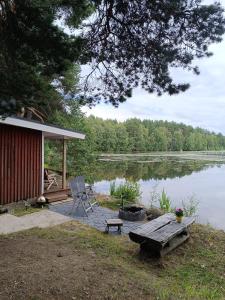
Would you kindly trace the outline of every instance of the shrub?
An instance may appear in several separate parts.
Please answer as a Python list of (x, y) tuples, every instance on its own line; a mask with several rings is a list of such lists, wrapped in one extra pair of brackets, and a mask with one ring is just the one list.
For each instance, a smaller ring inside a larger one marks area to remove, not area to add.
[(138, 183), (126, 181), (124, 184), (120, 184), (120, 185), (116, 187), (115, 182), (111, 183), (110, 188), (110, 195), (120, 199), (124, 201), (131, 202), (135, 202), (140, 195), (141, 195), (140, 191), (140, 187)]

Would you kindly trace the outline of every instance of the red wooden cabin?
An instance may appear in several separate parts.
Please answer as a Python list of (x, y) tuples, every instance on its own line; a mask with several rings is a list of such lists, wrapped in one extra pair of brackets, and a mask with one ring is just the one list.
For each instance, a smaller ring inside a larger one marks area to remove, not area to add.
[[(1, 205), (37, 197), (44, 193), (44, 142), (45, 138), (52, 139), (58, 139), (62, 140), (63, 146), (62, 186), (58, 189), (61, 191), (66, 190), (66, 140), (71, 138), (84, 139), (85, 135), (74, 131), (48, 125), (34, 121), (27, 120), (22, 118), (15, 118), (9, 117), (4, 120), (0, 119), (0, 203)], [(56, 199), (59, 200), (60, 196)]]

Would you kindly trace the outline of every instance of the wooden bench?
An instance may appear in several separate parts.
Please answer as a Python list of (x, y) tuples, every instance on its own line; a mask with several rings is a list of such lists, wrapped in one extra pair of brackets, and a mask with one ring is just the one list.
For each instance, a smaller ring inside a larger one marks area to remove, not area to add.
[(109, 233), (109, 228), (112, 227), (116, 227), (114, 226), (118, 227), (118, 232), (121, 233), (121, 228), (123, 225), (123, 221), (120, 219), (107, 219), (106, 222), (106, 231), (104, 232)]
[(157, 218), (139, 227), (135, 230), (130, 232), (129, 235), (130, 239), (135, 242), (140, 244), (141, 250), (156, 255), (163, 256), (175, 248), (189, 238), (190, 235), (189, 230), (189, 226), (195, 221), (195, 217), (184, 217), (182, 223), (177, 223), (175, 219), (175, 215), (171, 213), (168, 213)]

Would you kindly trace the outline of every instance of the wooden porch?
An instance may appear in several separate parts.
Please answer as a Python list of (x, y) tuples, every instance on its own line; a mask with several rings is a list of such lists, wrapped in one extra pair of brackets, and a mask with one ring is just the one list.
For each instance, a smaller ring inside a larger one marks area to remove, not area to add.
[(54, 184), (48, 189), (48, 184), (44, 183), (44, 192), (43, 194), (49, 203), (58, 201), (65, 200), (72, 195), (69, 187), (67, 183), (65, 188), (63, 187), (62, 176), (55, 172), (51, 172), (50, 174), (54, 174), (56, 177), (56, 181), (57, 179), (58, 186)]
[(43, 194), (46, 199), (47, 199), (48, 203), (64, 200), (66, 200), (71, 195), (69, 185), (68, 187), (66, 175), (67, 173), (66, 163), (67, 157), (67, 143), (66, 139), (62, 139), (62, 170), (60, 171), (55, 172), (54, 170), (49, 170), (48, 172), (51, 177), (55, 178), (55, 182), (52, 183), (54, 184), (50, 184), (45, 177), (44, 173), (43, 180), (43, 184), (44, 190)]
[(43, 194), (46, 199), (47, 199), (48, 203), (64, 200), (65, 200), (70, 197), (70, 190), (69, 188), (67, 189), (59, 189), (54, 191), (54, 190), (47, 191)]
[[(66, 156), (67, 140), (72, 139), (78, 139), (85, 140), (85, 135), (84, 134), (60, 127), (18, 117), (9, 117), (2, 119), (0, 117), (0, 204), (3, 205), (29, 199), (36, 199), (41, 195), (45, 195), (49, 202), (61, 200), (67, 198), (69, 194), (66, 178)], [(44, 166), (45, 162), (44, 157), (44, 143), (45, 139), (58, 140), (62, 142), (62, 160), (60, 160), (61, 166), (57, 167), (60, 171), (61, 179), (58, 179), (59, 182), (56, 187), (48, 188), (47, 192), (45, 188), (44, 171), (45, 171)]]

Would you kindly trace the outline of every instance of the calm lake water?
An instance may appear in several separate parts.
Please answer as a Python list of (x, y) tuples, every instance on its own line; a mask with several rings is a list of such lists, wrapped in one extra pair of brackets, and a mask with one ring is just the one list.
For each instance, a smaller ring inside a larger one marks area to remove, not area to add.
[(214, 227), (225, 230), (225, 160), (223, 155), (205, 155), (201, 153), (195, 154), (165, 154), (149, 154), (137, 156), (129, 155), (119, 156), (102, 156), (100, 160), (96, 164), (96, 175), (95, 188), (97, 192), (109, 194), (110, 183), (114, 181), (119, 184), (127, 180), (136, 180), (140, 185), (142, 194), (141, 202), (148, 207), (151, 203), (151, 192), (154, 190), (161, 194), (163, 188), (172, 201), (172, 206), (177, 207), (182, 206), (182, 200), (187, 201), (192, 197), (199, 202), (197, 213), (198, 217), (197, 221), (201, 223), (208, 223)]

